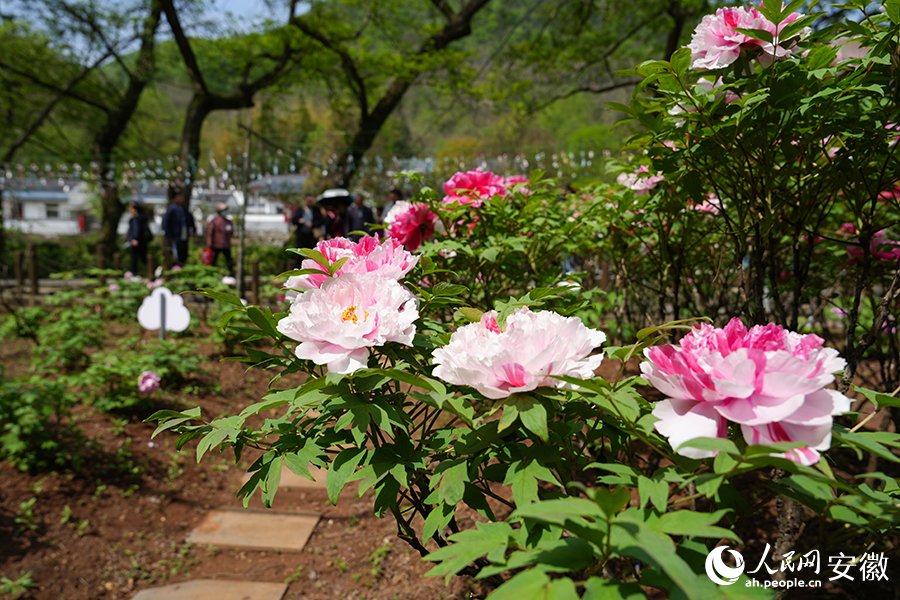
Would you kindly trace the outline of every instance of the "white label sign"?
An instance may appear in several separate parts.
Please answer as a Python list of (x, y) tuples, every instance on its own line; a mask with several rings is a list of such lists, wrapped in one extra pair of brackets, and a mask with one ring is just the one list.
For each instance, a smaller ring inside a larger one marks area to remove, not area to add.
[(137, 313), (139, 324), (147, 330), (157, 330), (163, 328), (167, 331), (182, 332), (190, 325), (190, 311), (185, 307), (183, 298), (179, 295), (175, 295), (165, 287), (161, 286), (155, 288), (150, 295), (145, 298)]

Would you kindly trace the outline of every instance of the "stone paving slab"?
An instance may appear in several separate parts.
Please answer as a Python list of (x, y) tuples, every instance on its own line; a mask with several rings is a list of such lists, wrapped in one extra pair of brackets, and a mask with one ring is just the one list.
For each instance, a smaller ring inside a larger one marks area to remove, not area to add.
[(191, 532), (187, 540), (194, 543), (265, 550), (302, 551), (319, 519), (319, 515), (307, 512), (281, 513), (269, 511), (235, 510), (221, 509), (208, 512), (198, 527)]
[[(327, 469), (322, 468), (310, 465), (309, 470), (315, 481), (311, 481), (304, 477), (297, 475), (287, 467), (283, 466), (279, 485), (279, 489), (325, 489), (326, 483)], [(251, 473), (245, 473), (242, 479), (242, 485), (246, 483), (251, 477)]]
[(140, 591), (131, 600), (282, 600), (288, 586), (284, 583), (266, 583), (248, 582), (228, 580), (194, 580)]

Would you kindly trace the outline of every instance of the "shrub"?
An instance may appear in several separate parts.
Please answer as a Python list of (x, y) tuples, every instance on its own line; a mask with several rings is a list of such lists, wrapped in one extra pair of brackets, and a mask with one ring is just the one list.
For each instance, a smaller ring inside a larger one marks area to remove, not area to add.
[(0, 381), (0, 457), (22, 470), (67, 469), (78, 470), (83, 462), (82, 452), (83, 444), (78, 430), (71, 421), (71, 409), (75, 400), (65, 383), (49, 381), (39, 375), (12, 381)]

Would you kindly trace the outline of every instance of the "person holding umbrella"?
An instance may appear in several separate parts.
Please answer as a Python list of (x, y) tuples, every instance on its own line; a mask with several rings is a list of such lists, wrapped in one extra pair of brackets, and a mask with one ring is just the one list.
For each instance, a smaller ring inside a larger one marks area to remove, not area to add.
[(353, 200), (349, 192), (346, 189), (338, 188), (327, 190), (317, 198), (317, 205), (323, 207), (327, 212), (325, 224), (326, 232), (326, 239), (330, 239), (343, 236), (347, 234), (346, 215), (346, 210)]

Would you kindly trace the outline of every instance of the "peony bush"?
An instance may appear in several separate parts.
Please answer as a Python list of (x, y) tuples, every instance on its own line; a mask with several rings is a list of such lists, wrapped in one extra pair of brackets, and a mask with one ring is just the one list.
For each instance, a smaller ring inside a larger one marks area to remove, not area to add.
[[(890, 578), (843, 582), (824, 569), (830, 552), (861, 565), (872, 551), (891, 558), (900, 524), (900, 437), (875, 416), (900, 406), (894, 395), (859, 386), (862, 374), (880, 390), (900, 376), (881, 348), (891, 348), (891, 319), (900, 278), (889, 240), (900, 170), (894, 157), (897, 83), (891, 71), (900, 31), (900, 10), (893, 6), (861, 23), (810, 28), (817, 15), (798, 15), (796, 3), (719, 9), (701, 21), (689, 44), (667, 61), (650, 61), (634, 71), (646, 78), (625, 112), (648, 130), (634, 138), (618, 182), (565, 195), (540, 174), (457, 173), (436, 189), (424, 186), (411, 202), (395, 205), (381, 234), (353, 242), (337, 237), (305, 251), (301, 270), (285, 273), (286, 301), (272, 311), (213, 289), (206, 292), (249, 323), (245, 362), (274, 373), (267, 396), (236, 414), (208, 419), (197, 410), (159, 412), (151, 418), (179, 435), (178, 447), (196, 439), (198, 460), (212, 450), (260, 450), (240, 495), (273, 505), (283, 468), (309, 478), (312, 466), (326, 468), (328, 498), (371, 492), (372, 510), (395, 519), (399, 537), (433, 565), (431, 576), (472, 576), (473, 598), (771, 598), (779, 582), (821, 580), (815, 593), (887, 595)], [(741, 548), (747, 563), (725, 582), (709, 576), (709, 555), (721, 543)], [(822, 572), (797, 558), (813, 550), (822, 554)]]

